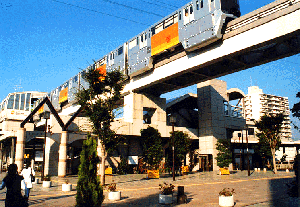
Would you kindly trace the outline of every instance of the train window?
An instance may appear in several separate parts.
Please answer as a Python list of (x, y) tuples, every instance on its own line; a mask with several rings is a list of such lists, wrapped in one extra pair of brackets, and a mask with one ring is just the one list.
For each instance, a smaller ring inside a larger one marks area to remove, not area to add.
[(199, 10), (199, 1), (196, 1), (196, 9)]
[(8, 98), (8, 102), (7, 109), (13, 109), (14, 101), (14, 95), (10, 95), (9, 100)]
[(123, 52), (123, 46), (119, 48), (118, 51), (118, 55), (121, 55)]
[(179, 20), (181, 20), (181, 11), (179, 11)]
[(151, 30), (152, 36), (155, 35), (155, 27), (152, 27)]
[(193, 6), (191, 4), (190, 9), (190, 14), (194, 13), (193, 12)]
[(30, 103), (30, 98), (31, 94), (29, 93), (27, 93), (26, 96), (26, 101), (25, 110), (28, 111), (29, 111)]
[(147, 34), (143, 34), (139, 37), (141, 38), (140, 41), (140, 49), (145, 47), (146, 45), (147, 47), (147, 40), (146, 42), (147, 36)]
[(136, 39), (132, 40), (129, 44), (129, 49), (131, 49), (137, 45), (136, 43), (137, 43)]
[(136, 44), (139, 45), (139, 37), (137, 37), (136, 40)]
[(20, 110), (24, 110), (25, 100), (25, 94), (21, 94), (21, 101)]
[(187, 6), (185, 9), (185, 16), (183, 17), (184, 23), (183, 21), (184, 25), (189, 23), (194, 20), (193, 7), (192, 3), (191, 5)]
[(20, 98), (20, 94), (16, 94), (15, 99), (15, 107), (13, 107), (17, 110), (19, 110), (19, 104)]
[(203, 8), (203, 0), (200, 0), (200, 7)]
[(163, 24), (164, 26), (163, 22), (159, 24), (155, 27), (155, 32), (156, 34), (163, 30)]
[(211, 0), (212, 3), (214, 0)]
[(173, 23), (174, 25), (174, 16), (171, 17), (166, 20), (165, 21), (165, 28), (166, 28), (172, 25)]

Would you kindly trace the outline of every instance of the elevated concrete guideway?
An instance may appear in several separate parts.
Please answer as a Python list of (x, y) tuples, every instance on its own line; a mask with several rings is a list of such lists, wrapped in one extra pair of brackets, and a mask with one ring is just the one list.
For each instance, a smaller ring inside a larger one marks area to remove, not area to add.
[(124, 93), (134, 92), (141, 93), (148, 93), (158, 96), (161, 94), (192, 85), (204, 81), (222, 76), (256, 66), (282, 58), (296, 54), (300, 52), (300, 0), (279, 0), (234, 20), (229, 23), (226, 28), (223, 40), (200, 50), (189, 53), (179, 49), (175, 55), (167, 51), (164, 57), (154, 63), (154, 70), (146, 74), (133, 78), (129, 83), (124, 86)]

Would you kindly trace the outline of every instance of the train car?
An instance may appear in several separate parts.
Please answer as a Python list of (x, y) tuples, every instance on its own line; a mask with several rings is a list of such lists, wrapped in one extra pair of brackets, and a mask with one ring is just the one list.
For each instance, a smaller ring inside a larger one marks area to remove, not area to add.
[(238, 0), (193, 0), (187, 4), (158, 22), (109, 53), (63, 84), (50, 92), (50, 98), (53, 105), (56, 110), (60, 110), (62, 104), (66, 102), (71, 103), (75, 102), (75, 94), (81, 87), (86, 89), (90, 86), (84, 77), (86, 72), (90, 69), (96, 69), (105, 76), (107, 71), (120, 70), (123, 74), (132, 78), (145, 72), (153, 69), (153, 64), (155, 57), (167, 51), (171, 51), (178, 46), (189, 52), (193, 51), (206, 46), (222, 38), (223, 27), (230, 20), (240, 16), (240, 10)]
[(186, 51), (190, 52), (210, 44), (222, 38), (222, 29), (226, 22), (240, 16), (240, 12), (239, 5), (237, 0), (193, 0), (172, 14), (166, 17), (143, 32), (128, 41), (128, 75), (131, 77), (138, 75), (153, 68), (153, 61), (154, 57), (181, 44)]
[(106, 59), (106, 71), (109, 71), (118, 70), (122, 72), (122, 74), (127, 75), (126, 63), (127, 61), (127, 43), (125, 43), (121, 45), (116, 49), (112, 51), (107, 55), (99, 61), (100, 65), (103, 64), (102, 65), (104, 64), (102, 60), (102, 63), (101, 60)]
[[(31, 112), (33, 110), (36, 103), (40, 99), (41, 99), (48, 94), (47, 93), (34, 91), (30, 91), (26, 92), (16, 92), (8, 94), (8, 95), (0, 104), (0, 129), (1, 127), (1, 123), (5, 120), (21, 120), (23, 121)], [(2, 126), (4, 131), (6, 131), (6, 126)]]

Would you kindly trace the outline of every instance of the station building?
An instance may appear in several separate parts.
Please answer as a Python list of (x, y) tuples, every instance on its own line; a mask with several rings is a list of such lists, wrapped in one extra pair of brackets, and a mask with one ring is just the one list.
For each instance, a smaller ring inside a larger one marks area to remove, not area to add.
[[(174, 125), (175, 131), (183, 131), (190, 135), (195, 153), (195, 159), (197, 163), (193, 170), (205, 171), (218, 170), (216, 159), (217, 152), (216, 145), (218, 139), (231, 139), (232, 144), (237, 142), (236, 135), (241, 134), (250, 138), (249, 142), (257, 143), (257, 139), (249, 136), (248, 123), (245, 113), (246, 101), (247, 96), (240, 90), (236, 88), (227, 90), (227, 83), (220, 80), (215, 79), (197, 84), (197, 94), (186, 94), (178, 98), (173, 99), (167, 102), (166, 99), (146, 94), (131, 93), (124, 95), (123, 100), (120, 106), (122, 114), (111, 124), (116, 133), (125, 137), (127, 141), (124, 145), (120, 145), (116, 151), (107, 158), (105, 167), (117, 168), (121, 156), (130, 158), (129, 164), (138, 164), (138, 159), (142, 154), (140, 130), (151, 126), (157, 129), (161, 134), (165, 143), (169, 141), (172, 129), (171, 116), (176, 118)], [(36, 168), (40, 168), (43, 158), (43, 144), (45, 144), (45, 174), (63, 176), (67, 174), (76, 174), (79, 166), (79, 157), (84, 139), (86, 138), (87, 132), (91, 131), (91, 122), (81, 113), (76, 114), (80, 107), (73, 101), (68, 102), (66, 90), (62, 90), (56, 101), (60, 104), (60, 109), (54, 108), (49, 117), (45, 116), (51, 107), (47, 103), (25, 123), (23, 122), (34, 108), (43, 100), (48, 97), (46, 93), (27, 92), (10, 94), (1, 104), (0, 123), (1, 134), (0, 139), (3, 168), (14, 161), (18, 162), (20, 166), (24, 163), (29, 164)], [(238, 168), (239, 150), (240, 145), (232, 145), (238, 148), (233, 150), (235, 159), (230, 168)], [(9, 118), (13, 111), (18, 116), (14, 118)], [(27, 107), (27, 97), (30, 97), (30, 108)], [(13, 108), (8, 104), (10, 100), (14, 100)], [(15, 141), (18, 136), (23, 137), (19, 143)], [(19, 129), (21, 123), (25, 125), (24, 129)], [(14, 149), (24, 149), (23, 156), (20, 151)], [(14, 124), (7, 125), (8, 120)], [(72, 122), (65, 126), (71, 118)], [(254, 152), (250, 150), (250, 158)], [(24, 116), (20, 114), (23, 109)], [(254, 167), (251, 159), (250, 164)], [(102, 149), (98, 149), (99, 154)]]

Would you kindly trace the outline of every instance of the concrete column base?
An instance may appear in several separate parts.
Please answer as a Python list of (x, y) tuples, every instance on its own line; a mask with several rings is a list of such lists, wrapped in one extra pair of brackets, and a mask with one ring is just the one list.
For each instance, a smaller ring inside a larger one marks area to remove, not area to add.
[(23, 169), (24, 164), (24, 160), (25, 142), (25, 137), (26, 129), (24, 128), (20, 128), (17, 132), (16, 153), (15, 151), (15, 163), (18, 167), (18, 172), (21, 172)]
[(64, 177), (66, 176), (67, 164), (67, 144), (68, 132), (66, 131), (62, 131), (61, 136), (61, 140), (59, 150), (59, 155), (58, 172), (58, 176), (60, 177)]

